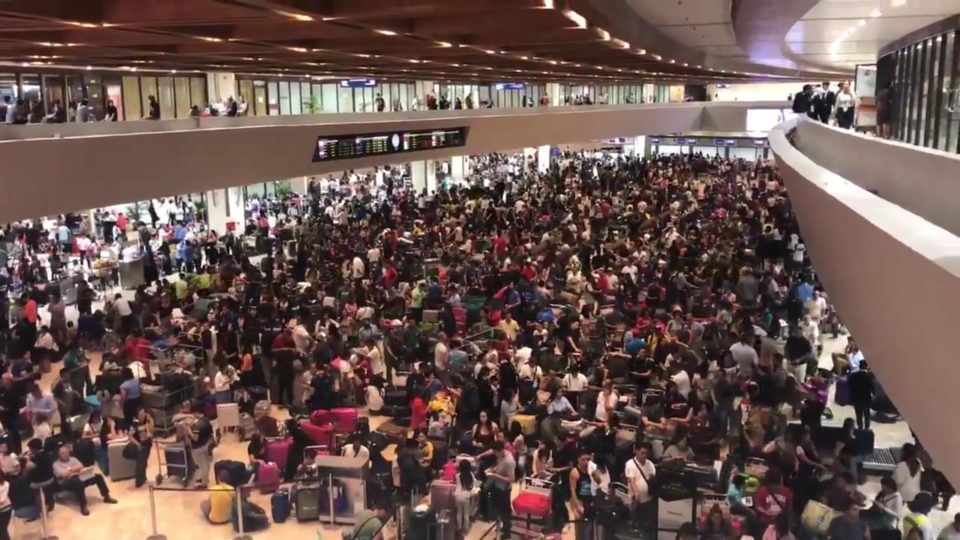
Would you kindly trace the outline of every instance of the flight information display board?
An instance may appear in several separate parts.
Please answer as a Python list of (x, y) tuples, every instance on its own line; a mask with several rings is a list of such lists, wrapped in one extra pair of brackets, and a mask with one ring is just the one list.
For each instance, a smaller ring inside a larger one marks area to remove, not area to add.
[(347, 159), (448, 148), (461, 147), (466, 144), (468, 127), (401, 131), (386, 133), (318, 137), (314, 150), (313, 161), (318, 162)]

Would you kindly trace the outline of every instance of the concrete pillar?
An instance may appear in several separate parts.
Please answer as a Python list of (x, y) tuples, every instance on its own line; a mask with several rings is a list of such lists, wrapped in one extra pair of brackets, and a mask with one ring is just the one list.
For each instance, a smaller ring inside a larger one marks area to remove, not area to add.
[(223, 235), (233, 226), (234, 230), (242, 230), (245, 225), (245, 201), (242, 188), (219, 189), (206, 192), (208, 226), (219, 235)]
[(537, 160), (538, 166), (537, 170), (542, 173), (547, 172), (549, 169), (550, 163), (551, 147), (548, 145), (537, 147)]
[(452, 156), (450, 164), (450, 175), (452, 180), (456, 183), (462, 183), (466, 178), (469, 173), (468, 156)]
[[(208, 102), (213, 103), (223, 101), (232, 96), (236, 99), (236, 81), (234, 73), (222, 72), (207, 72), (207, 86)], [(202, 108), (203, 104), (195, 104)]]
[(646, 136), (640, 135), (642, 136), (637, 136), (632, 139), (632, 142), (628, 142), (627, 148), (627, 152), (629, 155), (640, 156), (644, 156), (646, 153)]
[(425, 188), (428, 194), (434, 194), (437, 190), (437, 182), (435, 164), (434, 160), (424, 160), (411, 163), (411, 175), (414, 189), (417, 194), (421, 193)]
[(302, 177), (297, 177), (290, 179), (290, 187), (292, 192), (302, 195), (306, 195), (308, 192), (309, 184), (311, 177), (304, 176)]
[(550, 100), (550, 106), (559, 106), (563, 105), (561, 94), (560, 83), (546, 83), (546, 91), (548, 96)]

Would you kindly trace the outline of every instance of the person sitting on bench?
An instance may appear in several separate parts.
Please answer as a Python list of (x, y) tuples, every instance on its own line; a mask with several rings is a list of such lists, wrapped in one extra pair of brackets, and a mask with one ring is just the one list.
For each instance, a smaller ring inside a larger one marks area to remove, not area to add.
[(71, 448), (68, 444), (58, 448), (58, 459), (53, 465), (54, 473), (62, 490), (67, 491), (75, 495), (79, 501), (81, 513), (85, 516), (90, 514), (85, 493), (86, 486), (96, 485), (105, 503), (116, 504), (117, 500), (112, 498), (102, 475), (93, 473), (91, 467), (86, 467), (76, 458), (71, 455)]

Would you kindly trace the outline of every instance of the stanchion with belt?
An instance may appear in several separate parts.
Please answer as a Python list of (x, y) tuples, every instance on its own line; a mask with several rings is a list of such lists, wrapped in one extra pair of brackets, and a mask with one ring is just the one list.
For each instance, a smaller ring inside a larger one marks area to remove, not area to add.
[(39, 540), (58, 540), (58, 537), (49, 533), (48, 520), (48, 516), (46, 498), (44, 488), (52, 483), (54, 479), (51, 479), (40, 484), (35, 484), (31, 487), (38, 489), (40, 495), (41, 525), (41, 536)]
[(167, 536), (158, 533), (157, 526), (156, 504), (155, 499), (155, 488), (153, 485), (149, 485), (149, 500), (151, 523), (151, 535), (147, 537), (147, 540), (167, 540)]

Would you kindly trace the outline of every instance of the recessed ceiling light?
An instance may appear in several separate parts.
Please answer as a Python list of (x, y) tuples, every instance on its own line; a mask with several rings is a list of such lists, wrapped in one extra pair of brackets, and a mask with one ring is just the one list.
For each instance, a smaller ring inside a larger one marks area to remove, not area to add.
[(496, 52), (492, 50), (488, 49), (484, 49), (483, 52), (490, 55), (496, 54)]
[(894, 7), (900, 7), (906, 4), (908, 0), (891, 0), (891, 6)]
[(223, 39), (217, 37), (203, 36), (196, 36), (196, 39), (209, 42), (221, 42), (222, 40)]
[(662, 57), (659, 55), (653, 54), (655, 55), (652, 55), (653, 58), (658, 61), (662, 60)]
[(92, 66), (88, 66), (90, 65), (86, 66), (86, 70), (89, 71), (93, 69)]
[(449, 48), (452, 47), (452, 44), (448, 42), (442, 41), (437, 41), (436, 44), (441, 47), (445, 48)]
[(303, 53), (307, 53), (308, 51), (306, 48), (302, 47), (287, 47), (287, 49), (294, 52)]
[(542, 2), (543, 8), (548, 9), (554, 9), (555, 5), (554, 0), (542, 0)]
[(575, 11), (571, 10), (564, 10), (563, 13), (565, 17), (575, 23), (577, 27), (583, 29), (587, 28), (587, 22), (585, 18), (581, 15)]
[(621, 48), (625, 49), (629, 49), (630, 48), (630, 44), (629, 43), (619, 39), (613, 39), (612, 41), (618, 46)]
[(858, 26), (862, 27), (866, 25), (866, 20), (862, 19), (858, 21)]
[(385, 29), (375, 29), (374, 32), (375, 32), (382, 35), (389, 36), (396, 36), (397, 34), (396, 32), (391, 30)]
[(871, 12), (870, 16), (874, 18), (879, 17), (883, 14), (882, 13), (879, 9), (875, 9)]
[(315, 20), (310, 16), (305, 14), (292, 12), (281, 10), (274, 10), (275, 13), (288, 17), (297, 21), (304, 22), (309, 22)]
[(596, 28), (597, 33), (603, 41), (610, 41), (611, 39), (610, 33), (601, 28)]
[(72, 21), (67, 21), (67, 25), (68, 24), (79, 27), (86, 28), (95, 28), (98, 26), (95, 24), (86, 22)]
[(520, 59), (523, 60), (529, 60), (529, 57), (527, 56), (520, 56)]

